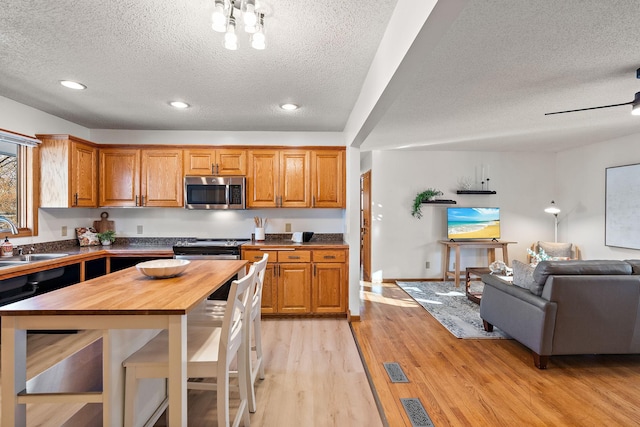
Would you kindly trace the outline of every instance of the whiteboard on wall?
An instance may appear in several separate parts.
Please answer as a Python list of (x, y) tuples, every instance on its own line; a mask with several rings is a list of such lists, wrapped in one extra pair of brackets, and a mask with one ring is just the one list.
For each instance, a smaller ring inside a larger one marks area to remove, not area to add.
[(629, 165), (606, 168), (605, 221), (605, 245), (625, 248), (640, 249), (640, 164)]

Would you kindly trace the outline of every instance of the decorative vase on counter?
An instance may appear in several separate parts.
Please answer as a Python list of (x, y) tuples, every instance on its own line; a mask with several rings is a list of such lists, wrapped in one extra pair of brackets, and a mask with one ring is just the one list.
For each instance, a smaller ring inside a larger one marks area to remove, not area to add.
[(111, 245), (111, 241), (109, 240), (102, 240), (101, 243), (103, 246), (107, 246)]
[(258, 241), (264, 241), (265, 239), (265, 229), (263, 228), (255, 228), (254, 234), (255, 236), (255, 240)]

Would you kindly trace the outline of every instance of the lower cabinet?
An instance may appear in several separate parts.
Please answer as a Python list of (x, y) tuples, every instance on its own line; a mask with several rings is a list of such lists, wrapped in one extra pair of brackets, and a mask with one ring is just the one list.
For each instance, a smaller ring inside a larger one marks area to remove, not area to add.
[(278, 268), (277, 287), (277, 312), (284, 314), (307, 314), (311, 312), (310, 263), (279, 263), (277, 267)]
[(311, 315), (316, 314), (345, 314), (347, 310), (348, 297), (347, 262), (347, 249), (302, 250), (298, 249), (293, 250), (289, 248), (273, 249), (269, 248), (265, 250), (243, 249), (243, 259), (253, 262), (261, 260), (265, 252), (269, 254), (269, 260), (265, 277), (262, 299), (262, 314), (269, 314)]

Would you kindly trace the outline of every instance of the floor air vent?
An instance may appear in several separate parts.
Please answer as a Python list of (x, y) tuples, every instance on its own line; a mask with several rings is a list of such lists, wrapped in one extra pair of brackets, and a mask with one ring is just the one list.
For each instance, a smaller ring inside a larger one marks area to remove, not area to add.
[(400, 363), (394, 362), (389, 362), (385, 363), (382, 363), (392, 383), (408, 383), (409, 381), (399, 364)]
[(418, 398), (401, 398), (400, 400), (410, 420), (413, 427), (435, 427), (432, 421)]

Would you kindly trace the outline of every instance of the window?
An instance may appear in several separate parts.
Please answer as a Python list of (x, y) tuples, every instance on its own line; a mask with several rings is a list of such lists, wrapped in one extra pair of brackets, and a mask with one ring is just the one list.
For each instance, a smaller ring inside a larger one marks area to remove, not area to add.
[[(19, 230), (19, 237), (35, 235), (35, 221), (37, 212), (34, 208), (37, 201), (32, 196), (38, 192), (34, 187), (33, 170), (34, 172), (33, 161), (37, 148), (29, 147), (16, 144), (10, 142), (0, 141), (0, 214), (16, 224)], [(10, 227), (5, 223), (0, 223), (0, 235), (11, 233)]]
[[(0, 214), (10, 220), (17, 225), (18, 223), (18, 169), (17, 146), (9, 143), (0, 143)], [(3, 228), (7, 228), (7, 224), (1, 224)]]

